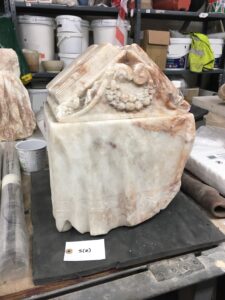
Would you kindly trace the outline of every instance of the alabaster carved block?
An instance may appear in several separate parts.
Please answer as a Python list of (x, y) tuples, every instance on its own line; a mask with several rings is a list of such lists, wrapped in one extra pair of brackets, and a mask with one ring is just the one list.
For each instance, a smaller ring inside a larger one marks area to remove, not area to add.
[(27, 90), (23, 85), (19, 77), (20, 73), (19, 64), (16, 52), (11, 49), (0, 49), (0, 141), (6, 141), (20, 139), (25, 138), (32, 135), (33, 131), (36, 126), (35, 119), (34, 115), (32, 111), (29, 96)]
[(137, 45), (126, 46), (122, 48), (109, 45), (91, 47), (68, 68), (58, 75), (48, 86), (49, 95), (45, 110), (48, 139), (48, 147), (53, 213), (58, 231), (65, 231), (73, 227), (82, 233), (88, 232), (92, 235), (104, 234), (119, 226), (134, 226), (152, 217), (169, 204), (179, 190), (181, 176), (193, 143), (195, 132), (195, 128), (193, 115), (188, 113), (189, 107), (187, 103), (169, 80)]

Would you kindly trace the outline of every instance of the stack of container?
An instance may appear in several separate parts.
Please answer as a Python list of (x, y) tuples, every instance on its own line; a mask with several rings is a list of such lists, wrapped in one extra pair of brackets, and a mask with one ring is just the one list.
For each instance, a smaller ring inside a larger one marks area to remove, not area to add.
[[(191, 45), (192, 41), (191, 38), (170, 38), (170, 44), (168, 48), (166, 67), (166, 69), (175, 70), (185, 70), (187, 67), (188, 57), (189, 51), (190, 53)], [(223, 39), (217, 38), (209, 38), (209, 40), (213, 53), (214, 53), (215, 61), (214, 69), (218, 69), (221, 65), (222, 59), (222, 55), (224, 43)]]
[[(116, 28), (118, 24), (118, 20), (116, 19), (99, 19), (92, 21), (91, 26), (91, 27), (93, 31), (94, 43), (95, 44), (101, 44), (110, 43), (114, 45), (117, 45), (118, 43), (116, 39)], [(123, 34), (125, 38), (125, 42), (124, 45), (128, 44), (127, 43), (128, 36), (128, 32), (130, 29), (130, 25), (129, 21), (125, 21), (122, 30)]]
[(81, 19), (80, 17), (67, 15), (62, 15), (57, 17), (56, 16), (57, 30), (57, 44), (59, 51), (58, 55), (60, 59), (64, 62), (64, 68), (66, 67), (83, 52), (86, 50), (89, 44), (89, 22)]

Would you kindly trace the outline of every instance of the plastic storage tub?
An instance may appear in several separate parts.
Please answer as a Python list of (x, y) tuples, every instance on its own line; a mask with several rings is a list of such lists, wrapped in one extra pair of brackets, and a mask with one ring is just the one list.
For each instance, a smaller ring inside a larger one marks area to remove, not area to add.
[(211, 45), (211, 47), (214, 53), (215, 61), (214, 69), (218, 69), (220, 67), (221, 63), (223, 49), (223, 45), (224, 43), (223, 39), (209, 39), (209, 41)]
[(85, 20), (82, 20), (81, 24), (82, 32), (82, 53), (85, 52), (89, 45), (89, 31), (90, 29), (89, 22)]
[[(91, 26), (93, 30), (94, 36), (94, 43), (97, 44), (101, 44), (110, 43), (115, 45), (117, 44), (115, 36), (116, 36), (116, 31), (117, 19), (100, 19), (92, 21)], [(130, 23), (127, 21), (125, 21), (125, 26), (123, 30), (123, 31), (125, 38), (125, 44), (127, 44), (127, 40), (128, 32), (130, 29)]]
[(18, 17), (19, 31), (22, 48), (38, 51), (40, 56), (40, 62), (44, 60), (53, 60), (55, 52), (54, 49), (54, 30), (55, 26), (54, 19), (46, 17), (34, 16), (25, 15)]
[[(89, 22), (85, 20), (82, 20), (80, 17), (67, 15), (62, 15), (57, 17), (56, 16), (57, 29), (57, 33), (60, 35), (66, 32), (69, 33), (78, 33), (82, 34), (82, 48), (80, 53), (85, 51), (89, 45), (89, 31), (90, 25), (89, 27)], [(65, 50), (67, 49), (60, 49), (60, 52), (65, 53), (79, 53), (77, 52), (69, 52)]]
[(68, 15), (61, 15), (56, 17), (57, 30), (58, 34), (60, 32), (77, 32), (81, 33), (81, 26), (82, 20), (80, 17)]
[(76, 58), (80, 56), (80, 54), (74, 54), (62, 53), (58, 53), (58, 55), (60, 59), (60, 60), (64, 62), (64, 68), (68, 67)]
[(48, 89), (28, 89), (28, 92), (30, 97), (31, 105), (32, 109), (35, 114), (40, 111), (40, 110), (43, 106), (47, 98), (48, 91), (46, 90)]
[(61, 32), (57, 34), (58, 40), (57, 44), (60, 53), (76, 54), (80, 54), (82, 51), (82, 37), (83, 37), (82, 33), (70, 32)]
[(187, 61), (187, 59), (191, 44), (192, 40), (189, 38), (171, 38), (170, 40), (170, 44), (168, 47), (167, 60), (166, 65), (166, 69), (173, 69), (178, 70), (176, 69), (182, 70), (186, 69)]

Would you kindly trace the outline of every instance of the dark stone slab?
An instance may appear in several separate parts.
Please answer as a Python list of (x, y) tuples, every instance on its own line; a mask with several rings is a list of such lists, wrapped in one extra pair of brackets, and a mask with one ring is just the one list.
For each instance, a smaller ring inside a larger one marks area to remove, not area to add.
[[(52, 213), (51, 197), (48, 171), (44, 171), (32, 174), (32, 212), (33, 234), (33, 279), (35, 284), (43, 284), (48, 282), (75, 278), (117, 268), (132, 267), (136, 265), (145, 263), (189, 252), (198, 251), (216, 245), (225, 240), (225, 236), (212, 224), (205, 214), (194, 202), (189, 199), (180, 191), (168, 207), (153, 218), (135, 227), (121, 227), (113, 230), (104, 236), (91, 237), (89, 234), (81, 234), (74, 229), (67, 232), (61, 233), (57, 231)], [(106, 259), (98, 261), (78, 262), (63, 262), (65, 245), (66, 241), (77, 241), (98, 239), (105, 238), (106, 255)]]

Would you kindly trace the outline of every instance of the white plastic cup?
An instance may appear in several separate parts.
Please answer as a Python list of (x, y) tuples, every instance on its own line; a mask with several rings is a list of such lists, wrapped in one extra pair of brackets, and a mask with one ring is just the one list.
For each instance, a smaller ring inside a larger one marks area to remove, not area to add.
[(19, 142), (14, 146), (17, 150), (19, 158), (20, 163), (23, 170), (24, 171), (29, 173), (31, 172), (35, 172), (44, 169), (46, 166), (47, 158), (46, 147), (47, 145), (45, 141), (40, 139), (31, 139)]

